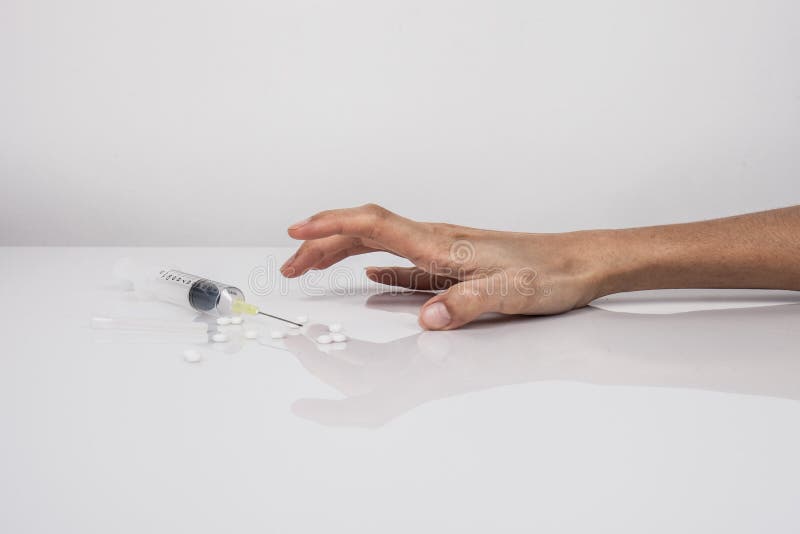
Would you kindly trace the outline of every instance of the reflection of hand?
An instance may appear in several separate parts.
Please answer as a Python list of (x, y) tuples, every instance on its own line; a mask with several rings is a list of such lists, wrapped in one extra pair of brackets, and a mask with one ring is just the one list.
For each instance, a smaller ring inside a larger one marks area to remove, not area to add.
[(407, 370), (419, 364), (416, 335), (384, 344), (366, 342), (352, 339), (340, 350), (329, 345), (323, 349), (311, 339), (324, 331), (324, 327), (312, 324), (308, 328), (307, 337), (301, 335), (287, 337), (284, 342), (288, 350), (293, 353), (308, 372), (344, 395), (342, 400), (300, 399), (294, 404), (293, 410), (297, 415), (330, 425), (377, 426), (410, 409), (424, 399), (406, 406), (405, 401), (414, 391), (418, 377), (406, 377)]
[[(297, 415), (331, 426), (379, 426), (418, 406), (437, 399), (509, 384), (557, 380), (584, 382), (595, 384), (684, 388), (800, 399), (800, 360), (795, 355), (800, 336), (796, 323), (800, 305), (790, 305), (659, 315), (626, 314), (589, 308), (558, 318), (481, 321), (462, 331), (441, 333), (426, 332), (389, 343), (368, 343), (351, 339), (342, 350), (324, 352), (311, 340), (299, 335), (285, 339), (287, 347), (310, 373), (341, 392), (344, 399), (299, 399), (292, 408)], [(411, 295), (382, 296), (380, 308), (393, 299), (401, 306)]]
[(435, 330), (445, 330), (460, 327), (486, 312), (513, 314), (553, 314), (583, 306), (596, 296), (592, 280), (599, 261), (594, 257), (588, 233), (555, 234), (549, 235), (488, 231), (444, 224), (419, 222), (403, 218), (374, 204), (355, 208), (322, 212), (289, 228), (290, 236), (305, 241), (280, 270), (288, 277), (298, 276), (311, 269), (323, 269), (349, 256), (375, 251), (387, 251), (409, 259), (416, 265), (412, 268), (369, 268), (366, 276), (377, 282), (417, 289), (447, 289), (429, 300), (421, 309), (420, 322), (423, 327)]

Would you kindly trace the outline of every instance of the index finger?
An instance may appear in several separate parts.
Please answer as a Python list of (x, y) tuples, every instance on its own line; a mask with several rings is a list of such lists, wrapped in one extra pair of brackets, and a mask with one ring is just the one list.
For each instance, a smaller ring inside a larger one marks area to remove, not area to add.
[(359, 207), (324, 211), (289, 227), (288, 232), (292, 238), (304, 240), (318, 239), (335, 235), (340, 235), (356, 237), (379, 244), (384, 249), (409, 259), (413, 262), (420, 257), (426, 231), (424, 224), (400, 216), (380, 206), (373, 204), (369, 204)]

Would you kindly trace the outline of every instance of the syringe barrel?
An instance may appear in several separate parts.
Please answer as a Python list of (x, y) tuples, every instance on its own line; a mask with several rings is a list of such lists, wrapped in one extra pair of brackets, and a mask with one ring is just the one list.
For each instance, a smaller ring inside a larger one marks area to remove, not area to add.
[(175, 269), (164, 268), (159, 271), (158, 275), (149, 288), (158, 299), (189, 307), (197, 311), (219, 316), (228, 316), (237, 315), (232, 308), (233, 302), (246, 300), (242, 290), (235, 287)]

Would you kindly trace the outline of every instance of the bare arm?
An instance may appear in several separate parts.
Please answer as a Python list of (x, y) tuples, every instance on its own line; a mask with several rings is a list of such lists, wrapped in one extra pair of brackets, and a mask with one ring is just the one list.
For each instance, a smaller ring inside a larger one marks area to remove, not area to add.
[(368, 268), (366, 275), (371, 279), (385, 284), (423, 290), (443, 290), (422, 306), (419, 323), (427, 329), (455, 329), (488, 312), (538, 315), (559, 313), (578, 308), (605, 294), (636, 290), (668, 288), (760, 288), (800, 290), (800, 206), (701, 222), (619, 230), (598, 230), (553, 234), (542, 234), (488, 231), (440, 223), (428, 223), (409, 220), (375, 205), (322, 212), (289, 228), (290, 237), (305, 241), (281, 269), (284, 276), (297, 277), (311, 269), (324, 269), (351, 255), (384, 250), (411, 260), (415, 267)]
[(759, 288), (800, 290), (800, 206), (693, 223), (608, 231), (603, 233), (607, 243), (602, 278), (598, 286), (598, 295), (645, 289), (672, 288)]

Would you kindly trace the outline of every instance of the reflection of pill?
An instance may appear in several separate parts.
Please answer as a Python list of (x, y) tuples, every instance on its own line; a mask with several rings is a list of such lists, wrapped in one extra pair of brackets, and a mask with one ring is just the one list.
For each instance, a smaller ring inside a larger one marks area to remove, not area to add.
[(301, 315), (296, 317), (296, 322), (303, 324), (305, 324), (307, 321), (308, 323), (308, 316), (304, 315)]
[(237, 325), (242, 324), (243, 320), (244, 319), (240, 316), (235, 316), (230, 319), (231, 324)]
[(253, 329), (250, 329), (245, 331), (243, 335), (247, 339), (256, 339), (258, 336), (258, 331)]
[(212, 335), (212, 340), (215, 342), (227, 342), (228, 340), (228, 336), (224, 333), (219, 332), (221, 333), (216, 333)]
[(284, 332), (280, 331), (272, 331), (269, 336), (273, 339), (281, 339), (285, 337), (285, 336)]
[(227, 325), (231, 324), (231, 319), (228, 317), (220, 317), (216, 319), (216, 323), (219, 325)]
[(324, 334), (322, 335), (321, 335), (316, 338), (316, 342), (320, 344), (329, 344), (333, 341), (330, 335)]
[(196, 363), (202, 361), (202, 356), (197, 350), (193, 349), (188, 349), (183, 352), (183, 356), (185, 361), (191, 363)]
[(342, 333), (337, 332), (330, 335), (331, 338), (333, 342), (338, 342), (336, 343), (348, 341), (347, 340), (347, 336), (346, 335)]
[(338, 323), (334, 323), (334, 324), (329, 325), (328, 330), (333, 333), (339, 332), (343, 329), (342, 325)]

